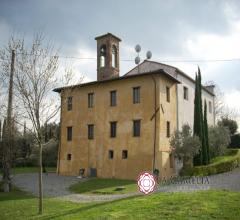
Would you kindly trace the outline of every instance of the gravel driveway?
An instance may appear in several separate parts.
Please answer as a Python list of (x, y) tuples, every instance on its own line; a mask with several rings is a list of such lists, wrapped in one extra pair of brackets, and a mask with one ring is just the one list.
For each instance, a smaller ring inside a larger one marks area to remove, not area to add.
[[(53, 197), (57, 197), (61, 199), (77, 202), (91, 202), (110, 201), (128, 197), (138, 195), (142, 195), (139, 192), (119, 195), (92, 195), (74, 194), (68, 191), (69, 186), (75, 183), (88, 180), (86, 179), (79, 179), (75, 177), (59, 176), (53, 173), (49, 173), (48, 175), (43, 174), (44, 194), (46, 196)], [(159, 192), (189, 192), (198, 190), (219, 189), (223, 189), (236, 191), (240, 191), (240, 168), (233, 171), (226, 173), (214, 175), (208, 177), (200, 178), (191, 178), (186, 182), (180, 180), (174, 183), (167, 185), (160, 185), (157, 190)], [(20, 188), (33, 194), (36, 195), (38, 194), (38, 175), (34, 173), (30, 173), (26, 174), (18, 174), (13, 177), (13, 183)]]
[(239, 168), (230, 172), (204, 177), (193, 177), (188, 179), (184, 181), (185, 180), (178, 179), (180, 180), (172, 183), (173, 184), (165, 185), (160, 185), (157, 190), (157, 191), (162, 192), (189, 192), (199, 190), (220, 189), (230, 190), (235, 191), (240, 191), (240, 168)]
[[(43, 188), (44, 196), (54, 197), (63, 196), (71, 194), (68, 190), (69, 186), (80, 181), (84, 181), (84, 179), (79, 179), (75, 177), (69, 176), (60, 176), (54, 173), (49, 173), (48, 175), (44, 174), (43, 175)], [(38, 173), (27, 173), (25, 174), (18, 174), (13, 177), (13, 184), (23, 190), (31, 193), (35, 195), (38, 195)]]

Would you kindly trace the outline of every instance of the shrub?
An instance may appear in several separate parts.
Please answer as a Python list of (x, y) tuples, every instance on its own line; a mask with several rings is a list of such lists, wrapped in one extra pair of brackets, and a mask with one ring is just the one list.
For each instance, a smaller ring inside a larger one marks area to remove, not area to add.
[(231, 139), (230, 147), (233, 148), (240, 148), (240, 134), (236, 134), (232, 136)]
[(213, 163), (206, 166), (197, 166), (192, 168), (182, 169), (180, 173), (180, 175), (185, 176), (206, 176), (230, 171), (236, 168), (236, 167), (240, 167), (240, 150), (236, 149), (229, 149), (228, 153), (227, 151), (227, 156), (223, 157), (223, 159)]
[(217, 127), (210, 127), (209, 130), (209, 146), (210, 158), (213, 158), (217, 156), (224, 155), (230, 142), (230, 133), (228, 128), (220, 126), (215, 126)]
[(192, 131), (189, 125), (183, 125), (182, 127), (182, 131), (175, 131), (170, 140), (170, 144), (173, 148), (174, 155), (180, 158), (183, 158), (183, 166), (185, 167), (190, 166), (191, 168), (192, 164), (192, 160), (194, 156), (198, 154), (201, 144), (199, 138), (199, 137), (192, 135)]

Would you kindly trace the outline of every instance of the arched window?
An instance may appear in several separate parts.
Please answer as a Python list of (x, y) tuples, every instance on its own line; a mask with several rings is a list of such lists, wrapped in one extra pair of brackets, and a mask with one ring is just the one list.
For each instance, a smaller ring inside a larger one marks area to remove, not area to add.
[(117, 49), (115, 45), (113, 45), (112, 50), (112, 67), (116, 68), (117, 66)]
[(100, 67), (105, 67), (106, 65), (106, 45), (102, 45), (100, 49)]

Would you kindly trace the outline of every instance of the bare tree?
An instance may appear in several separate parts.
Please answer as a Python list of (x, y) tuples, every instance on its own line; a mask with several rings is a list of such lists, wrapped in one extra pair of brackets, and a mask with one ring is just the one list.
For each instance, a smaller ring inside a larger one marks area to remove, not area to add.
[[(31, 122), (35, 140), (39, 149), (39, 214), (42, 214), (43, 210), (42, 162), (42, 158), (43, 140), (41, 132), (41, 128), (46, 123), (55, 118), (59, 111), (60, 107), (56, 100), (56, 98), (52, 92), (53, 88), (63, 84), (68, 85), (70, 82), (73, 76), (72, 72), (68, 72), (60, 77), (56, 77), (59, 63), (58, 52), (51, 43), (45, 44), (45, 40), (43, 34), (36, 34), (29, 49), (23, 40), (18, 40), (12, 39), (10, 40), (18, 46), (15, 47), (16, 53), (16, 62), (14, 83), (15, 95), (17, 98), (21, 115), (21, 119)], [(6, 58), (6, 53), (2, 52), (0, 55)], [(3, 68), (9, 69), (8, 64)], [(13, 48), (11, 44), (9, 48)]]
[(214, 92), (215, 96), (214, 101), (214, 105), (216, 121), (218, 121), (222, 119), (223, 118), (229, 118), (233, 119), (237, 117), (239, 117), (240, 113), (238, 109), (230, 108), (229, 105), (228, 107), (224, 101), (225, 94), (221, 91), (220, 87), (214, 82), (213, 81), (209, 81), (205, 83), (205, 86), (213, 86), (214, 88)]

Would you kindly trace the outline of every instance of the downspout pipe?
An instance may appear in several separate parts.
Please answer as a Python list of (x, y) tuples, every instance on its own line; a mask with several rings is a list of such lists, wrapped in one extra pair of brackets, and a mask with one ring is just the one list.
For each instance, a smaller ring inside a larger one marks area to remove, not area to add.
[(61, 150), (61, 146), (62, 130), (62, 106), (63, 108), (62, 103), (63, 103), (62, 100), (63, 96), (61, 91), (60, 96), (61, 100), (60, 107), (61, 105), (60, 112), (60, 119), (59, 130), (60, 134), (59, 137), (60, 135), (59, 141), (58, 156), (57, 172), (58, 176), (60, 173), (60, 166)]
[(157, 111), (157, 93), (156, 95), (157, 91), (156, 80), (154, 76), (152, 74), (151, 77), (154, 83), (154, 137), (153, 152), (153, 165), (152, 169), (153, 173), (155, 169), (156, 157), (156, 138), (157, 122), (157, 113), (156, 115)]

